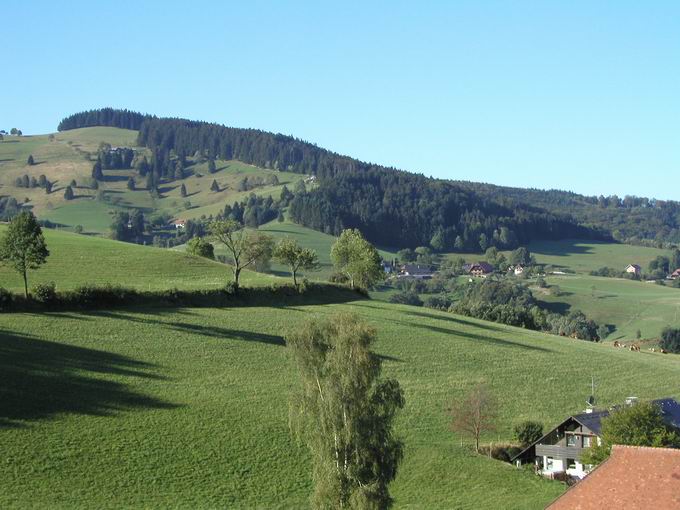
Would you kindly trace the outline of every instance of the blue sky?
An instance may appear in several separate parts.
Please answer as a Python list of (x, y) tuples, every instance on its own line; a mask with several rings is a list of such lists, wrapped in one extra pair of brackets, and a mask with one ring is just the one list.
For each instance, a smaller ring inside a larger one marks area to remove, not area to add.
[(0, 102), (0, 128), (20, 127), (26, 133), (52, 132), (61, 118), (69, 113), (104, 106), (124, 107), (163, 116), (178, 116), (291, 134), (340, 153), (433, 176), (529, 187), (566, 189), (588, 194), (633, 194), (680, 200), (680, 188), (672, 184), (680, 169), (680, 2), (599, 1), (475, 1), (435, 2), (124, 2), (5, 2), (2, 8), (2, 98)]

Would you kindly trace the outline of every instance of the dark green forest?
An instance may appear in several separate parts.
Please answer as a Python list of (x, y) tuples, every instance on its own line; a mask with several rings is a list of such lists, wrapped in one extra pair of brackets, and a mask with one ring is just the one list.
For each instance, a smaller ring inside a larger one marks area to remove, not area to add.
[(361, 161), (329, 151), (294, 137), (251, 129), (234, 128), (212, 123), (173, 118), (160, 118), (135, 112), (107, 108), (70, 115), (59, 124), (59, 130), (101, 125), (139, 130), (138, 144), (149, 148), (153, 155), (150, 161), (142, 161), (137, 168), (152, 186), (163, 180), (182, 179), (189, 159), (236, 160), (266, 168), (317, 176), (315, 185), (296, 191), (289, 208), (290, 218), (297, 223), (332, 234), (337, 234), (344, 228), (359, 228), (370, 241), (386, 246), (403, 247), (430, 246), (439, 251), (483, 251), (492, 246), (507, 250), (534, 240), (581, 238), (637, 243), (656, 244), (680, 241), (680, 203), (633, 197), (588, 197), (563, 191), (510, 188), (478, 183), (437, 179)]

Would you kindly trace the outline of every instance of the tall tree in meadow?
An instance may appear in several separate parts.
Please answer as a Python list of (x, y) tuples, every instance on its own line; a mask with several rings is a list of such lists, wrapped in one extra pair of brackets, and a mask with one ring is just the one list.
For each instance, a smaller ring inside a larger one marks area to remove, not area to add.
[(299, 378), (299, 385), (290, 402), (290, 425), (297, 438), (308, 447), (312, 455), (314, 492), (311, 500), (314, 508), (383, 509), (389, 508), (393, 502), (388, 489), (389, 483), (395, 479), (398, 466), (403, 457), (403, 444), (393, 433), (393, 422), (396, 414), (404, 405), (404, 395), (397, 380), (381, 379), (381, 359), (370, 350), (376, 338), (376, 331), (354, 315), (338, 314), (323, 322), (309, 321), (287, 337), (286, 342), (297, 367)]
[(216, 173), (216, 165), (214, 159), (210, 159), (208, 163), (208, 170), (210, 174), (212, 174)]
[(331, 250), (331, 258), (337, 271), (346, 276), (350, 283), (351, 288), (359, 287), (368, 288), (376, 284), (384, 278), (384, 273), (381, 266), (381, 258), (375, 247), (366, 241), (358, 229), (348, 229), (343, 231)]
[(29, 154), (27, 161), (27, 165), (31, 166), (35, 165), (35, 162), (32, 153), (30, 156)]
[(187, 196), (187, 190), (185, 184), (182, 184), (180, 187), (180, 195), (182, 198), (186, 198)]
[(5, 235), (0, 242), (0, 261), (21, 274), (24, 282), (25, 295), (28, 299), (28, 282), (27, 275), (29, 270), (38, 269), (46, 260), (49, 254), (41, 228), (36, 219), (31, 212), (22, 212), (11, 221)]
[(239, 281), (242, 270), (256, 263), (264, 258), (270, 257), (273, 249), (273, 239), (268, 235), (257, 232), (248, 232), (241, 223), (231, 219), (213, 221), (208, 228), (212, 238), (225, 246), (231, 260), (234, 284), (237, 292), (240, 285)]
[(213, 180), (212, 184), (211, 185), (211, 191), (215, 192), (219, 192), (220, 190), (220, 188), (216, 180)]
[(92, 171), (92, 178), (98, 181), (103, 181), (104, 178), (102, 169), (102, 165), (100, 161), (99, 160), (94, 163)]
[(65, 189), (64, 195), (64, 199), (67, 200), (72, 200), (74, 197), (74, 193), (72, 188), (69, 184)]
[(300, 270), (313, 270), (319, 267), (318, 256), (314, 250), (300, 246), (294, 239), (284, 238), (279, 241), (274, 249), (273, 254), (274, 259), (282, 264), (288, 266), (292, 276), (295, 287), (298, 288), (297, 275)]

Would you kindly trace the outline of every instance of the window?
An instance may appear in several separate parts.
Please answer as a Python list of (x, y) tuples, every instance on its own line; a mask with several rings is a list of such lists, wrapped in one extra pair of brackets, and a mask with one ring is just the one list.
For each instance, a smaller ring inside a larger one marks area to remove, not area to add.
[(567, 458), (567, 469), (576, 469), (576, 464), (575, 459), (573, 459)]
[(583, 436), (583, 446), (584, 448), (588, 448), (592, 446), (592, 437), (590, 436)]
[(546, 469), (548, 470), (552, 470), (553, 466), (553, 458), (551, 457), (547, 457), (546, 460)]
[(568, 447), (576, 447), (577, 445), (577, 436), (572, 434), (568, 434), (566, 437), (566, 443)]

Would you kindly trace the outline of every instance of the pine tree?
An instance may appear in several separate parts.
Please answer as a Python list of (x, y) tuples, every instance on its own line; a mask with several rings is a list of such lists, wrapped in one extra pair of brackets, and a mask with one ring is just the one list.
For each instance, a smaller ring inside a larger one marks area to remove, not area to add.
[(216, 180), (213, 180), (213, 181), (210, 188), (212, 192), (219, 192), (220, 190), (220, 188)]
[(180, 195), (183, 199), (184, 198), (187, 196), (187, 190), (185, 184), (182, 184), (180, 188)]
[(67, 200), (72, 200), (74, 197), (74, 195), (72, 187), (70, 185), (66, 187), (64, 194), (64, 199)]
[(94, 163), (92, 171), (92, 178), (93, 178), (98, 181), (103, 181), (104, 177), (102, 169), (102, 164), (98, 159), (98, 161)]
[(27, 161), (27, 165), (32, 166), (35, 164), (34, 159), (32, 154), (28, 157)]
[(134, 191), (135, 189), (135, 182), (133, 178), (131, 177), (130, 177), (127, 182), (127, 189), (130, 190)]
[(214, 159), (210, 159), (208, 163), (208, 170), (210, 174), (212, 174), (216, 173), (216, 165)]

